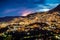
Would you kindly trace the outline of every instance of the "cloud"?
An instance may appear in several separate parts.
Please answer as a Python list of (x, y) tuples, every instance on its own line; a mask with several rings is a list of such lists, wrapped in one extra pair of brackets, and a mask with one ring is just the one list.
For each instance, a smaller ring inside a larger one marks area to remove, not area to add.
[(36, 8), (36, 12), (43, 12), (48, 11), (56, 7), (58, 4), (57, 3), (55, 4), (37, 4), (37, 8), (36, 6), (35, 10)]
[(25, 9), (21, 11), (18, 11), (19, 15), (21, 12), (21, 16), (27, 16), (27, 15), (32, 13), (35, 12), (31, 9)]
[(23, 12), (21, 16), (27, 16), (27, 15), (32, 13), (32, 11), (29, 11), (27, 10)]
[(19, 9), (8, 9), (3, 12), (4, 13), (8, 13), (17, 11)]
[(39, 12), (45, 12), (51, 10), (49, 9), (40, 9), (35, 11)]
[(47, 4), (49, 3), (45, 4), (48, 5), (48, 6), (53, 8), (57, 6), (58, 5), (60, 5), (58, 3), (52, 4)]
[(38, 4), (37, 7), (38, 8), (42, 9), (47, 8), (49, 8), (43, 4), (44, 5)]

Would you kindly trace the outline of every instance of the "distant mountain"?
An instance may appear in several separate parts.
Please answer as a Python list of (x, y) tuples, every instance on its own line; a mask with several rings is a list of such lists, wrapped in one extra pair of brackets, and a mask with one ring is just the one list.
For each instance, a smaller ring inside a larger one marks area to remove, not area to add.
[(8, 16), (4, 17), (0, 17), (0, 22), (7, 22), (13, 20), (14, 18), (25, 17), (23, 16)]
[(17, 16), (14, 17), (10, 16), (6, 16), (8, 17), (4, 17), (0, 18), (0, 22), (7, 22), (13, 19), (13, 18), (17, 18)]

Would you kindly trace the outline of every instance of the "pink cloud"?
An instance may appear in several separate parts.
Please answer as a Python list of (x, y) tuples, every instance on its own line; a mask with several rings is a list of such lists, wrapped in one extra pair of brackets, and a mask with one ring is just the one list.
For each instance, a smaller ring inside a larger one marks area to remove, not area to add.
[(24, 9), (24, 10), (17, 12), (20, 14), (21, 12), (21, 16), (27, 16), (29, 14), (33, 13), (33, 10), (31, 9)]
[(21, 16), (27, 16), (27, 15), (32, 13), (32, 11), (28, 10), (24, 10), (26, 11), (23, 11)]

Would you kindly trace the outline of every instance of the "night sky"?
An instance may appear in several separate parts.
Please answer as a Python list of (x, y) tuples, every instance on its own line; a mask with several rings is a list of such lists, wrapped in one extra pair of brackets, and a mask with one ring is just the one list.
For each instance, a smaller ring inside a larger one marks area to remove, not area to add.
[(27, 16), (25, 15), (31, 13), (36, 12), (41, 12), (51, 10), (51, 9), (56, 7), (60, 2), (60, 0), (0, 0), (0, 17), (11, 16)]

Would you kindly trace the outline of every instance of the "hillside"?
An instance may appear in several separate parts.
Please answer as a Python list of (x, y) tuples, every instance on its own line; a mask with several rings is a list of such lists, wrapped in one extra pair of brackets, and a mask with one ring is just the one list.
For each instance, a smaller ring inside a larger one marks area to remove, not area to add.
[[(43, 35), (43, 37), (41, 38), (41, 40), (43, 39), (44, 40), (44, 38), (47, 40), (50, 40), (50, 39), (53, 40), (53, 39), (59, 39), (60, 37), (59, 35), (60, 35), (60, 12), (59, 12), (60, 11), (60, 5), (58, 5), (57, 7), (47, 12), (36, 12), (36, 13), (33, 13), (26, 16), (21, 16), (19, 17), (18, 15), (17, 17), (5, 17), (5, 18), (0, 18), (1, 21), (0, 21), (0, 33), (2, 37), (3, 33), (7, 33), (8, 35), (12, 35), (13, 34), (15, 36), (15, 34), (18, 39), (19, 40), (19, 39), (21, 36), (23, 37), (22, 35), (27, 35), (28, 36), (30, 35), (30, 37), (27, 38), (30, 38), (32, 34), (33, 35), (32, 39), (34, 37), (35, 38), (35, 36), (34, 35), (37, 35), (40, 40), (40, 36), (38, 36), (38, 35)], [(46, 38), (44, 36), (48, 36)], [(24, 38), (22, 38), (23, 40)], [(20, 36), (17, 36), (20, 35)], [(26, 39), (27, 37), (25, 38)], [(11, 33), (11, 32), (13, 32)], [(25, 33), (27, 33), (25, 34)], [(53, 35), (51, 36), (51, 35)], [(7, 20), (7, 21), (6, 20)], [(40, 34), (41, 33), (41, 34)], [(19, 37), (19, 38), (18, 37)], [(47, 38), (48, 37), (48, 38)], [(56, 37), (56, 38), (55, 38)]]

